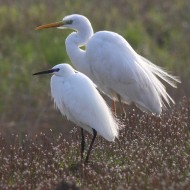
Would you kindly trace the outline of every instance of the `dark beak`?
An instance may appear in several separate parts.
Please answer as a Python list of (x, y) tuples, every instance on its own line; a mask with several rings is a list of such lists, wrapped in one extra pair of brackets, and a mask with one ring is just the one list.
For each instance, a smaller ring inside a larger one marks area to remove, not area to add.
[(49, 70), (43, 71), (35, 73), (32, 75), (36, 75), (47, 74), (52, 73), (56, 70), (52, 69), (51, 69)]

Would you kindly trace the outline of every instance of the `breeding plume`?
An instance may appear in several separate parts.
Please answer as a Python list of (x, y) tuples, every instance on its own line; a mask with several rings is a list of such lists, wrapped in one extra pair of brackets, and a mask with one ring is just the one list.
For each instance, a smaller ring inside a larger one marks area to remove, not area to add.
[(51, 94), (54, 100), (56, 107), (60, 110), (61, 114), (67, 117), (67, 119), (75, 123), (76, 125), (81, 127), (82, 140), (81, 143), (81, 157), (83, 158), (84, 147), (85, 145), (85, 141), (83, 129), (94, 135), (93, 136), (91, 143), (86, 156), (85, 162), (88, 162), (90, 153), (95, 139), (97, 134), (101, 135), (104, 138), (109, 141), (113, 141), (118, 135), (118, 124), (114, 119), (111, 112), (103, 99), (97, 90), (94, 84), (88, 77), (81, 73), (74, 70), (70, 65), (66, 64), (58, 64), (49, 70), (35, 73), (34, 75), (53, 73), (50, 84), (51, 88)]
[[(36, 28), (38, 30), (54, 27), (63, 28), (67, 28), (75, 30), (66, 38), (66, 49), (73, 65), (81, 72), (87, 75), (98, 87), (100, 89), (114, 101), (119, 101), (121, 108), (123, 103), (128, 103), (126, 104), (135, 103), (141, 110), (159, 115), (164, 107), (171, 104), (170, 102), (174, 103), (173, 99), (168, 94), (165, 87), (159, 79), (161, 79), (173, 87), (176, 87), (176, 82), (180, 82), (177, 78), (169, 74), (164, 70), (149, 61), (135, 52), (128, 42), (124, 38), (118, 34), (110, 31), (101, 31), (94, 33), (91, 24), (87, 18), (81, 15), (74, 14), (64, 17), (62, 21), (54, 23), (43, 25)], [(80, 49), (81, 46), (85, 46), (85, 50)]]

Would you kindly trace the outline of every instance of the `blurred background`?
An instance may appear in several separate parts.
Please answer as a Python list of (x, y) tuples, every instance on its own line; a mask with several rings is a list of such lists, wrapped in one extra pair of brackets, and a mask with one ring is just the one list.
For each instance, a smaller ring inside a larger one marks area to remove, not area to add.
[(156, 64), (165, 68), (181, 78), (182, 83), (177, 90), (168, 88), (169, 93), (174, 97), (177, 105), (184, 96), (189, 97), (190, 93), (190, 63), (189, 59), (190, 49), (190, 3), (186, 0), (142, 0), (88, 0), (57, 0), (53, 1), (47, 0), (20, 0), (16, 1), (10, 0), (0, 0), (0, 86), (0, 132), (5, 138), (7, 142), (11, 141), (11, 135), (16, 132), (21, 137), (26, 133), (32, 137), (41, 131), (48, 131), (51, 127), (55, 134), (65, 130), (67, 135), (69, 127), (73, 125), (65, 120), (55, 109), (51, 99), (49, 86), (50, 76), (42, 76), (40, 77), (32, 76), (32, 73), (50, 68), (55, 65), (62, 62), (70, 62), (65, 49), (65, 42), (66, 36), (72, 31), (51, 29), (42, 31), (34, 31), (35, 27), (39, 25), (60, 20), (66, 15), (76, 13), (84, 15), (88, 17), (95, 31), (104, 30), (110, 30), (121, 34), (132, 46), (136, 51)]

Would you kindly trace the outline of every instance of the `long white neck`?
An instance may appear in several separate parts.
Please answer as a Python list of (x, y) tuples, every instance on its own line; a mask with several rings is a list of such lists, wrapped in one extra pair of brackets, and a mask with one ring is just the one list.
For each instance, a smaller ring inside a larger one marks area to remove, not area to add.
[(65, 40), (67, 54), (69, 55), (71, 61), (75, 68), (81, 72), (87, 74), (88, 76), (89, 71), (88, 66), (86, 63), (85, 54), (86, 52), (79, 48), (86, 45), (93, 34), (93, 30), (92, 27), (88, 26), (90, 27), (86, 27), (80, 31), (74, 32), (69, 35), (66, 39), (66, 42)]

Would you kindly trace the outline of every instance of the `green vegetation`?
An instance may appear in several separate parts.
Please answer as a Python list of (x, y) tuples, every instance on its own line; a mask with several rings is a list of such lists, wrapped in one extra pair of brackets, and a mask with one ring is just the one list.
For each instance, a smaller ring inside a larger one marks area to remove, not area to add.
[[(100, 184), (114, 189), (119, 183), (123, 187), (129, 186), (135, 189), (148, 189), (170, 187), (185, 189), (187, 183), (188, 185), (190, 147), (189, 132), (185, 127), (190, 125), (188, 101), (179, 103), (183, 96), (189, 96), (190, 74), (189, 58), (190, 46), (190, 3), (185, 0), (164, 1), (146, 0), (141, 1), (135, 0), (131, 1), (119, 0), (59, 0), (53, 1), (21, 0), (17, 1), (9, 0), (0, 0), (0, 112), (0, 132), (1, 136), (0, 149), (0, 168), (1, 172), (0, 181), (4, 180), (2, 189), (14, 189), (15, 185), (21, 189), (26, 189), (21, 179), (26, 178), (25, 184), (30, 184), (31, 189), (35, 189), (40, 182), (45, 185), (49, 181), (49, 190), (61, 180), (70, 180), (83, 187), (92, 188), (87, 184)], [(135, 114), (136, 119), (129, 124), (130, 119), (125, 121), (126, 129), (121, 132), (121, 139), (114, 144), (109, 144), (100, 139), (96, 143), (96, 147), (92, 156), (93, 164), (86, 168), (76, 165), (78, 161), (78, 142), (71, 141), (71, 134), (76, 138), (77, 131), (70, 134), (70, 128), (74, 126), (59, 115), (54, 109), (49, 92), (49, 82), (50, 76), (38, 77), (33, 77), (31, 73), (49, 68), (56, 64), (63, 62), (70, 62), (65, 50), (65, 38), (70, 33), (69, 29), (64, 31), (52, 29), (44, 31), (34, 31), (35, 27), (41, 24), (59, 20), (66, 15), (74, 13), (83, 14), (89, 18), (95, 31), (102, 30), (109, 30), (114, 31), (124, 36), (137, 52), (181, 78), (182, 82), (178, 89), (167, 89), (176, 101), (177, 107), (170, 110), (161, 117), (161, 121), (154, 125), (154, 117)], [(47, 141), (42, 150), (57, 155), (58, 161), (54, 162), (51, 156), (41, 164), (46, 168), (46, 161), (51, 164), (56, 164), (56, 171), (52, 169), (51, 175), (42, 170), (37, 173), (36, 167), (39, 159), (44, 160), (46, 156), (36, 150), (40, 149), (40, 144)], [(21, 156), (29, 166), (15, 164), (6, 166), (10, 173), (5, 176), (4, 168), (5, 158), (14, 160), (11, 145), (15, 144), (16, 156)], [(59, 153), (54, 151), (53, 147), (60, 145), (65, 147)], [(37, 151), (28, 157), (28, 163), (26, 155), (31, 149)], [(117, 180), (113, 187), (109, 186), (110, 181)], [(40, 131), (47, 136), (46, 140), (40, 135)], [(141, 129), (143, 134), (135, 136)], [(137, 160), (143, 156), (143, 163)], [(165, 147), (169, 152), (164, 156)], [(55, 140), (62, 133), (61, 139)], [(23, 144), (27, 147), (23, 151)], [(154, 139), (148, 135), (153, 134)], [(35, 142), (37, 133), (37, 140), (41, 142)], [(51, 127), (53, 132), (48, 132)], [(162, 145), (162, 137), (165, 139)], [(67, 149), (73, 146), (73, 150)], [(174, 150), (178, 149), (178, 155)], [(42, 174), (42, 178), (36, 179)], [(52, 176), (56, 177), (55, 181)], [(18, 174), (18, 178), (14, 177)], [(176, 119), (178, 118), (180, 123)]]
[[(5, 119), (11, 116), (13, 120), (18, 121), (19, 113), (15, 114), (18, 104), (23, 116), (22, 110), (26, 110), (30, 104), (35, 104), (34, 109), (43, 100), (45, 105), (49, 98), (42, 100), (39, 96), (47, 95), (48, 83), (48, 79), (43, 80), (39, 80), (31, 76), (32, 73), (41, 69), (50, 67), (61, 62), (69, 62), (69, 58), (66, 54), (64, 42), (66, 37), (70, 31), (64, 31), (52, 29), (44, 31), (35, 31), (34, 28), (40, 24), (59, 20), (67, 14), (78, 13), (86, 15), (91, 21), (95, 31), (102, 30), (111, 30), (119, 33), (125, 37), (132, 45), (136, 51), (148, 58), (157, 64), (164, 67), (175, 74), (181, 77), (183, 84), (180, 88), (180, 94), (187, 95), (189, 89), (184, 87), (189, 85), (190, 66), (188, 68), (189, 48), (190, 39), (189, 35), (190, 27), (190, 17), (188, 13), (190, 6), (185, 0), (178, 2), (177, 0), (170, 2), (161, 1), (157, 2), (147, 0), (142, 2), (136, 0), (130, 2), (110, 0), (104, 1), (97, 0), (85, 2), (85, 0), (75, 1), (70, 0), (64, 1), (59, 0), (51, 2), (43, 0), (41, 2), (28, 0), (27, 2), (23, 0), (17, 2), (11, 1), (1, 2), (0, 11), (0, 31), (1, 35), (0, 48), (0, 60), (1, 64), (0, 75), (1, 92), (0, 97), (0, 105), (1, 117)], [(98, 9), (95, 8), (98, 3)]]

